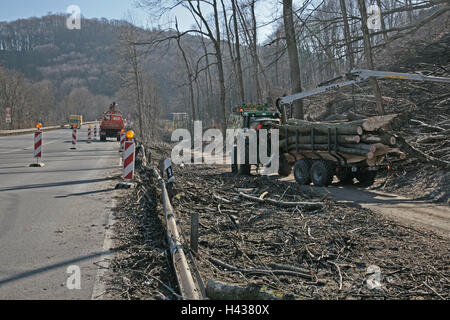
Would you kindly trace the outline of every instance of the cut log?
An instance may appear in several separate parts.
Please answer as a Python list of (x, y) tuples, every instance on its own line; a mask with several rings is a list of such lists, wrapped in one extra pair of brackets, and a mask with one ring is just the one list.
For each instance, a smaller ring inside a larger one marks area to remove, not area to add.
[(261, 288), (261, 286), (254, 284), (249, 284), (246, 288), (238, 285), (225, 283), (219, 281), (211, 280), (207, 282), (206, 290), (206, 294), (209, 299), (214, 300), (279, 300), (283, 299), (283, 295), (278, 294), (269, 289)]
[(396, 144), (396, 139), (394, 136), (386, 135), (382, 135), (378, 136), (376, 135), (372, 135), (366, 134), (368, 135), (363, 135), (361, 138), (361, 142), (372, 144), (375, 143), (381, 143), (393, 146)]
[(376, 145), (372, 144), (368, 144), (360, 143), (359, 144), (349, 145), (342, 145), (342, 147), (350, 148), (359, 149), (369, 152), (375, 152), (377, 148)]
[[(361, 139), (360, 135), (337, 135), (338, 144), (355, 144), (360, 143)], [(324, 135), (319, 135), (314, 137), (314, 144), (328, 144), (328, 136)], [(299, 143), (304, 144), (311, 144), (311, 136), (299, 136)], [(297, 140), (296, 135), (290, 135), (288, 139), (288, 144), (295, 144)], [(286, 142), (283, 133), (283, 139), (279, 141), (280, 146), (284, 146)], [(331, 137), (331, 143), (334, 144), (334, 134)]]
[(364, 131), (368, 131), (371, 132), (376, 131), (385, 127), (392, 122), (392, 120), (399, 116), (397, 115), (399, 114), (393, 114), (391, 115), (387, 115), (371, 117), (367, 119), (353, 121), (348, 123), (348, 124), (353, 125), (358, 125), (362, 127)]
[(283, 125), (273, 124), (273, 127), (280, 129), (280, 131), (287, 130), (295, 133), (297, 130), (301, 133), (311, 133), (313, 127), (316, 133), (324, 134), (328, 134), (328, 129), (330, 129), (333, 134), (336, 127), (338, 134), (349, 135), (363, 135), (363, 128), (359, 125), (355, 125), (347, 122), (343, 123), (334, 124), (328, 123), (323, 123), (311, 122), (299, 120), (290, 120), (287, 125)]

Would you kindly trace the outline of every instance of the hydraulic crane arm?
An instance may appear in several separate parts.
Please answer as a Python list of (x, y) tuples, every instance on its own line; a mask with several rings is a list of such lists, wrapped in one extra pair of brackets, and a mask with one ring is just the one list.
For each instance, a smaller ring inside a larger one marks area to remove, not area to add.
[[(417, 74), (402, 73), (394, 72), (376, 71), (361, 69), (355, 69), (346, 74), (322, 83), (316, 88), (311, 90), (305, 91), (280, 98), (277, 104), (280, 105), (292, 104), (294, 101), (335, 89), (358, 83), (369, 79), (370, 78), (395, 79), (421, 81), (429, 81), (446, 83), (450, 83), (450, 78), (440, 77), (426, 76), (421, 73)], [(332, 82), (343, 79), (343, 81), (336, 83), (332, 83)]]

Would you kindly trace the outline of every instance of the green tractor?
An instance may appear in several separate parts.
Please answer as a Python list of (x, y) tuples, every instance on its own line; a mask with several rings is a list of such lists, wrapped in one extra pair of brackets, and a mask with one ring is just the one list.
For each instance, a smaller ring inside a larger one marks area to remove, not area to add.
[[(250, 163), (250, 136), (248, 131), (252, 129), (258, 132), (258, 130), (271, 128), (270, 123), (281, 123), (281, 114), (277, 111), (271, 110), (267, 104), (243, 104), (233, 109), (230, 119), (231, 127), (233, 129), (242, 129), (241, 135), (243, 135), (245, 140), (245, 150), (241, 153), (238, 144), (234, 143), (233, 150), (232, 172), (239, 175), (250, 175), (252, 163)], [(259, 158), (259, 137), (257, 133), (257, 149), (256, 147), (257, 155), (257, 160), (256, 167), (259, 168), (262, 164)], [(245, 155), (245, 159), (238, 159), (238, 155)], [(267, 140), (270, 141), (270, 135)], [(270, 150), (268, 150), (268, 151), (270, 155)]]

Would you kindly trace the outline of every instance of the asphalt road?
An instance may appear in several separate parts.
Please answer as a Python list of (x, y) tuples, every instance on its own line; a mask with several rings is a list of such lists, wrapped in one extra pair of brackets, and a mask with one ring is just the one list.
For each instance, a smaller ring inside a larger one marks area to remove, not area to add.
[[(312, 188), (318, 191), (322, 191), (326, 194), (330, 194), (333, 199), (339, 202), (357, 204), (364, 208), (370, 209), (383, 215), (388, 218), (407, 226), (416, 227), (429, 230), (443, 237), (450, 239), (450, 207), (445, 204), (434, 203), (430, 201), (420, 200), (409, 198), (391, 193), (386, 193), (369, 189), (355, 185), (340, 185), (335, 177), (334, 183), (327, 188), (320, 188), (312, 186), (306, 188)], [(288, 177), (282, 178), (282, 180), (296, 183), (293, 174)]]
[[(79, 134), (79, 142), (77, 151), (71, 150), (71, 130), (65, 129), (43, 133), (43, 168), (28, 168), (29, 164), (33, 163), (33, 135), (6, 137), (0, 137), (0, 299), (91, 299), (98, 268), (96, 263), (104, 258), (104, 236), (113, 202), (114, 193), (113, 189), (117, 182), (113, 178), (121, 173), (119, 145), (116, 141), (86, 143), (87, 135), (87, 128), (83, 128)], [(66, 283), (77, 284), (74, 272), (66, 273), (71, 266), (79, 267), (81, 289), (69, 289)]]

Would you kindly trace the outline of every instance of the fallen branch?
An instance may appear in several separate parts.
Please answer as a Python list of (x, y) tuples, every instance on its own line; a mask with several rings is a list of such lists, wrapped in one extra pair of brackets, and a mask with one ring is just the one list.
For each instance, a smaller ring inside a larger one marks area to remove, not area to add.
[(206, 290), (206, 294), (209, 299), (218, 300), (279, 300), (283, 298), (282, 296), (273, 294), (271, 290), (265, 289), (255, 284), (251, 283), (246, 287), (242, 287), (238, 285), (230, 284), (214, 280), (210, 280), (207, 284)]
[(240, 272), (244, 274), (259, 275), (278, 275), (295, 276), (303, 278), (311, 281), (315, 279), (313, 275), (301, 272), (285, 270), (277, 270), (255, 269), (243, 269), (232, 266), (224, 262), (214, 258), (210, 257), (209, 260), (214, 264), (222, 267), (230, 271)]
[(266, 204), (270, 204), (281, 207), (294, 207), (301, 206), (309, 208), (314, 209), (322, 208), (324, 204), (323, 202), (291, 202), (279, 201), (271, 199), (263, 199), (245, 194), (245, 193), (240, 192), (239, 195), (240, 197), (244, 198), (253, 202), (263, 203)]

